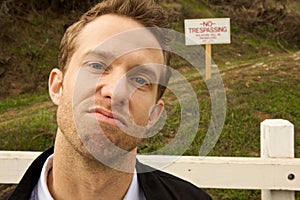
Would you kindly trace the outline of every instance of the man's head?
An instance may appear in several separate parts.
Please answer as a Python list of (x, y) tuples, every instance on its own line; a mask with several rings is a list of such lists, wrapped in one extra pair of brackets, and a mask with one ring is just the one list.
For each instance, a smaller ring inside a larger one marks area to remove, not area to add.
[[(96, 18), (102, 15), (109, 14), (113, 14), (121, 16), (125, 16), (130, 18), (136, 21), (141, 24), (145, 27), (152, 28), (150, 27), (157, 28), (153, 33), (163, 49), (163, 52), (166, 66), (169, 66), (170, 62), (170, 52), (165, 50), (169, 48), (170, 36), (166, 35), (164, 31), (160, 31), (159, 28), (169, 28), (168, 19), (166, 14), (161, 7), (156, 4), (153, 0), (104, 0), (96, 5), (87, 12), (81, 16), (81, 18), (67, 29), (63, 37), (61, 42), (59, 55), (58, 62), (59, 67), (64, 73), (68, 68), (68, 66), (73, 55), (79, 45), (77, 41), (78, 36), (85, 26)], [(169, 78), (171, 74), (170, 70), (168, 69), (162, 78), (162, 84), (158, 86), (157, 100), (161, 98), (166, 88)]]
[(157, 29), (149, 30), (146, 26), (155, 27), (167, 24), (162, 10), (149, 0), (111, 0), (98, 4), (88, 12), (77, 22), (68, 29), (62, 40), (59, 62), (60, 69), (52, 70), (49, 80), (49, 91), (52, 101), (58, 105), (57, 117), (58, 127), (58, 135), (62, 135), (77, 151), (88, 157), (92, 156), (103, 162), (130, 152), (136, 152), (136, 148), (145, 134), (147, 129), (155, 123), (163, 111), (164, 103), (160, 98), (167, 83), (170, 74), (169, 68), (164, 65), (169, 63), (169, 54), (165, 50), (169, 39)]

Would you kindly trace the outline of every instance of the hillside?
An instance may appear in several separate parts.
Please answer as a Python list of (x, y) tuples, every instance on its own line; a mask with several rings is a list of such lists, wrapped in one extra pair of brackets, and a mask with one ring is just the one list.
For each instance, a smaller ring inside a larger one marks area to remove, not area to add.
[[(8, 96), (40, 91), (46, 87), (47, 79), (50, 70), (57, 65), (57, 53), (60, 39), (66, 27), (76, 19), (77, 19), (82, 11), (76, 7), (89, 7), (89, 5), (74, 4), (72, 8), (67, 2), (64, 9), (59, 9), (55, 12), (43, 1), (39, 4), (30, 4), (26, 0), (22, 3), (14, 1), (6, 1), (4, 0), (0, 2), (0, 45), (2, 48), (0, 50), (0, 98), (4, 98)], [(170, 21), (172, 22), (172, 27), (179, 31), (183, 32), (183, 20), (191, 18), (231, 17), (231, 23), (232, 43), (229, 45), (216, 45), (214, 48), (214, 60), (220, 65), (230, 62), (236, 62), (240, 60), (244, 60), (272, 55), (284, 52), (292, 51), (300, 48), (300, 31), (298, 27), (300, 23), (299, 6), (300, 2), (292, 1), (286, 5), (284, 11), (281, 4), (270, 1), (263, 9), (261, 1), (256, 1), (250, 4), (248, 1), (216, 1), (201, 1), (191, 0), (187, 1), (179, 0), (166, 0), (161, 3), (172, 13)], [(72, 10), (67, 10), (69, 6)]]

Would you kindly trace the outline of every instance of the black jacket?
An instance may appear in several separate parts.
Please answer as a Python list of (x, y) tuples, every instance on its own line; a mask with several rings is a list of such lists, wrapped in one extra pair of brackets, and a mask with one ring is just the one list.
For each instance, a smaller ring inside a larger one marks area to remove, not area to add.
[[(150, 171), (145, 173), (138, 173), (138, 178), (139, 184), (142, 189), (147, 200), (179, 200), (183, 199), (190, 200), (211, 200), (210, 196), (202, 190), (188, 182), (167, 173), (158, 170), (154, 170), (149, 166), (143, 164), (138, 161), (136, 165), (137, 172), (142, 171)], [(52, 147), (41, 154), (38, 158), (34, 160), (17, 186), (13, 192), (7, 198), (7, 200), (28, 200), (31, 195), (33, 189), (37, 183), (39, 179), (42, 168), (46, 160), (53, 152), (54, 147)]]

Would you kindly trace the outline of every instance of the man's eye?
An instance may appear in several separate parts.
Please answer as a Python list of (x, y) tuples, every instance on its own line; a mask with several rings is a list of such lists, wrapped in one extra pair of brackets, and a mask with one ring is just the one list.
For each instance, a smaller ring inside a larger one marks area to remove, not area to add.
[(92, 63), (88, 65), (93, 69), (97, 70), (104, 71), (106, 67), (104, 67), (106, 66), (100, 63)]
[(145, 85), (149, 83), (145, 80), (145, 79), (140, 77), (136, 77), (135, 79), (134, 77), (134, 80), (137, 84), (141, 85)]

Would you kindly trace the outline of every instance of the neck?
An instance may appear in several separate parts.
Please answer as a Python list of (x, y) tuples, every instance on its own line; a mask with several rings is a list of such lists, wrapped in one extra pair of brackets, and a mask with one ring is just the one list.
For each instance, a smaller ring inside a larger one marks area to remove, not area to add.
[[(66, 139), (62, 133), (58, 131), (55, 144), (53, 160), (53, 168), (48, 177), (48, 184), (49, 190), (54, 199), (123, 199), (126, 194), (132, 180), (133, 173), (123, 172), (106, 166), (100, 162), (88, 156), (84, 156), (76, 150), (74, 148)], [(127, 162), (127, 167), (134, 171), (135, 163), (135, 159), (128, 163)]]

